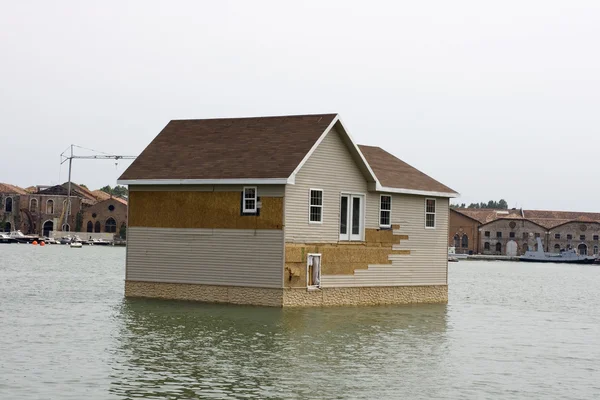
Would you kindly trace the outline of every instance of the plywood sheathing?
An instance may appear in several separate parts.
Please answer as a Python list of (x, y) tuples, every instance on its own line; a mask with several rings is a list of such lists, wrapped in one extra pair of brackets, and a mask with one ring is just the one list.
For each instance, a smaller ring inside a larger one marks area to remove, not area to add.
[(185, 191), (175, 192), (149, 191), (141, 192), (135, 191), (130, 193), (129, 202), (129, 226), (140, 227), (181, 228), (230, 229), (282, 229), (283, 219), (283, 197), (267, 197), (261, 198), (262, 206), (259, 216), (249, 215), (241, 215), (241, 192), (213, 192)]
[[(399, 254), (406, 255), (410, 254), (410, 250), (393, 250), (392, 246), (399, 243), (402, 238), (408, 239), (407, 235), (393, 235), (393, 229), (382, 230), (378, 229), (365, 229), (365, 242), (349, 242), (327, 243), (299, 244), (287, 243), (285, 250), (285, 269), (284, 278), (286, 287), (306, 287), (306, 274), (307, 254), (312, 253), (320, 253), (322, 258), (322, 275), (353, 275), (356, 270), (367, 269), (369, 264), (392, 264), (388, 257), (392, 254)], [(396, 231), (400, 226), (395, 226)]]

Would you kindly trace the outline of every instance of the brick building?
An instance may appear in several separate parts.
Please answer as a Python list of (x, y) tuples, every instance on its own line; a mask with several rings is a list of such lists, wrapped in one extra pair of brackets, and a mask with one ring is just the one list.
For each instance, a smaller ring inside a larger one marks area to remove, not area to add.
[[(102, 195), (93, 193), (81, 185), (71, 183), (71, 208), (67, 214), (68, 197), (68, 182), (61, 185), (32, 187), (25, 189), (13, 185), (0, 183), (0, 231), (8, 232), (19, 230), (26, 234), (49, 236), (52, 231), (86, 231), (87, 225), (84, 225), (84, 217), (85, 211), (101, 202), (107, 201), (104, 195), (108, 196), (109, 202), (112, 206), (107, 203), (104, 211), (100, 205), (95, 212), (99, 220), (103, 218), (104, 223), (101, 228), (101, 232), (107, 232), (106, 225), (108, 221), (110, 231), (118, 233), (121, 225), (126, 224), (127, 204), (125, 200), (119, 199), (110, 200), (111, 196), (107, 194)], [(113, 215), (113, 220), (108, 219)], [(111, 225), (114, 220), (115, 226)]]
[[(478, 254), (519, 255), (523, 254), (529, 249), (537, 249), (537, 237), (541, 239), (546, 252), (557, 252), (571, 248), (575, 249), (581, 254), (598, 254), (600, 245), (600, 213), (574, 212), (535, 210), (502, 210), (480, 209), (451, 209), (450, 214), (449, 246), (456, 246), (457, 252)], [(475, 240), (462, 247), (464, 235)]]

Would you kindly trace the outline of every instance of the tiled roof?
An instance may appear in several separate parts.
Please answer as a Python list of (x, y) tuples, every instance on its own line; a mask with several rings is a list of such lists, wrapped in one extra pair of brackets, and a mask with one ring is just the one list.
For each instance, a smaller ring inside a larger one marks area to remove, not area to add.
[[(71, 182), (71, 192), (75, 191), (77, 192), (89, 200), (95, 201), (96, 199), (95, 197), (90, 190), (84, 187), (73, 182)], [(62, 186), (67, 189), (68, 189), (68, 182), (64, 182)]]
[(111, 198), (111, 195), (103, 191), (99, 190), (95, 190), (91, 192), (94, 197), (99, 201), (101, 201), (106, 200)]
[(154, 139), (122, 175), (118, 180), (177, 179), (245, 179), (288, 178), (293, 172), (336, 116), (335, 114), (247, 118), (207, 119), (201, 120), (172, 120)]
[(369, 164), (382, 186), (387, 187), (423, 191), (456, 194), (454, 190), (446, 186), (382, 149), (374, 146), (359, 145), (359, 148)]
[(506, 210), (484, 209), (478, 209), (458, 208), (453, 210), (459, 213), (478, 221), (482, 224), (488, 223), (498, 219), (522, 219), (520, 210)]
[(5, 183), (0, 183), (0, 193), (21, 194), (27, 194), (26, 190), (20, 187), (13, 185)]
[(111, 199), (111, 198), (123, 204), (127, 205), (127, 200), (117, 196), (112, 196), (109, 194), (103, 191), (99, 190), (95, 190), (91, 192), (95, 197), (97, 200), (99, 202)]

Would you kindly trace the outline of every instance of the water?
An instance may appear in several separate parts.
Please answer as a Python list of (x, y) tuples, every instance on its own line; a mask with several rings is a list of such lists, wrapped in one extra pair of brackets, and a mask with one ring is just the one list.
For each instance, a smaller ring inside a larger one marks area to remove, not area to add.
[(463, 262), (450, 264), (450, 304), (432, 305), (291, 310), (123, 299), (124, 248), (87, 247), (80, 249), (57, 246), (0, 245), (0, 399), (104, 399), (255, 398), (392, 399), (396, 398), (497, 399), (548, 398), (585, 399), (600, 397), (600, 266), (570, 266), (492, 262)]

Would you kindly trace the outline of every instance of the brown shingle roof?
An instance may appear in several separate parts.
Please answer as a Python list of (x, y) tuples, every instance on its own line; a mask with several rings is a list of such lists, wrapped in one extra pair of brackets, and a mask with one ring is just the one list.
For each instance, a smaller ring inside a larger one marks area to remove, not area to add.
[(288, 178), (337, 115), (335, 114), (293, 116), (188, 120), (172, 120), (157, 136), (122, 175), (118, 180), (163, 179), (209, 179)]
[(21, 195), (27, 194), (27, 192), (23, 188), (13, 185), (5, 183), (0, 183), (0, 193), (23, 194)]
[(451, 193), (457, 193), (452, 189), (444, 185), (389, 153), (379, 147), (359, 145), (360, 149), (382, 186), (387, 187), (433, 192)]

